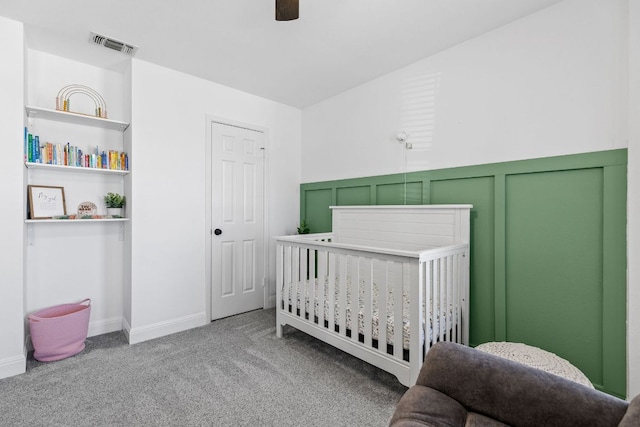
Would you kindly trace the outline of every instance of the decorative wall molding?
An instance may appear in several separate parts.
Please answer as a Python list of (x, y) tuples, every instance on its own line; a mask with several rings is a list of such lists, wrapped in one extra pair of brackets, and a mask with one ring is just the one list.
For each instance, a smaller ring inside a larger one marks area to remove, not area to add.
[(331, 231), (331, 205), (364, 205), (472, 203), (470, 287), (470, 344), (475, 345), (491, 341), (524, 342), (557, 354), (579, 367), (599, 390), (624, 398), (626, 387), (626, 195), (627, 149), (612, 150), (424, 171), (300, 184), (300, 219), (308, 223), (313, 233)]

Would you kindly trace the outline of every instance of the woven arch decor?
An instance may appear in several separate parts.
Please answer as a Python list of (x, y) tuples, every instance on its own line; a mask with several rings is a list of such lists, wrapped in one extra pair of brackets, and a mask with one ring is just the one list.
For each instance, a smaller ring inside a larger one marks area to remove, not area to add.
[[(56, 110), (68, 112), (73, 112), (70, 108), (70, 99), (72, 95), (79, 94), (84, 94), (93, 100), (95, 105), (95, 116), (107, 119), (107, 110), (105, 101), (99, 93), (91, 88), (83, 85), (73, 84), (64, 87), (59, 91), (56, 100)], [(82, 112), (77, 114), (83, 114)]]

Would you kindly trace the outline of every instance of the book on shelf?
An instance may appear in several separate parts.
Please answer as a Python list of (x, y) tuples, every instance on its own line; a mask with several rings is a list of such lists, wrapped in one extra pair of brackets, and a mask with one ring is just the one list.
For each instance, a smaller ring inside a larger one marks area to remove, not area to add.
[(73, 146), (68, 142), (65, 144), (48, 142), (41, 144), (40, 139), (38, 135), (32, 135), (25, 127), (24, 154), (24, 162), (77, 167), (128, 171), (128, 157), (127, 153), (114, 150), (101, 151), (97, 145), (94, 153), (85, 152), (77, 146)]

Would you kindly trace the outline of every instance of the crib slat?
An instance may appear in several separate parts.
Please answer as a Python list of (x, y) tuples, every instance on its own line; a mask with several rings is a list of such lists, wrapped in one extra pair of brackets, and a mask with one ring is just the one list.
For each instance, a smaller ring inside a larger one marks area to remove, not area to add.
[(339, 253), (338, 258), (339, 261), (338, 266), (340, 272), (337, 281), (338, 290), (339, 294), (338, 299), (338, 311), (337, 315), (339, 324), (339, 334), (346, 337), (347, 325), (347, 270), (347, 256)]
[(432, 270), (432, 260), (429, 260), (421, 262), (421, 269), (423, 272), (423, 276), (420, 282), (425, 291), (424, 298), (425, 339), (426, 347), (428, 349), (434, 344), (433, 337), (432, 305), (432, 297), (433, 299), (432, 291), (433, 287)]
[(395, 357), (402, 360), (403, 352), (403, 287), (406, 268), (407, 263), (401, 263), (398, 268), (399, 272), (394, 276), (393, 289), (393, 314), (394, 312), (393, 319), (394, 328), (393, 337), (393, 352)]
[(440, 259), (435, 260), (436, 268), (434, 272), (437, 275), (436, 280), (436, 285), (434, 289), (436, 292), (436, 298), (434, 298), (434, 319), (435, 323), (434, 332), (434, 338), (437, 342), (441, 341), (441, 319), (439, 307), (441, 303), (442, 283), (442, 270), (443, 266), (441, 257)]
[(350, 262), (351, 280), (349, 284), (350, 286), (350, 296), (348, 304), (351, 310), (351, 321), (349, 327), (351, 331), (351, 339), (357, 341), (359, 337), (360, 323), (360, 267), (360, 257), (354, 256), (349, 256)]
[(440, 315), (442, 316), (443, 330), (443, 339), (446, 341), (451, 341), (451, 334), (449, 326), (449, 311), (451, 298), (452, 276), (452, 256), (450, 255), (444, 259), (445, 265), (445, 277), (446, 281), (445, 286), (445, 294), (443, 299), (444, 301), (440, 308)]
[[(389, 267), (390, 261), (384, 261), (380, 280), (378, 280), (378, 299), (377, 303), (378, 309), (378, 350), (383, 353), (387, 354), (387, 313), (388, 293), (389, 271)], [(382, 261), (378, 262), (382, 264)]]
[(291, 304), (291, 310), (292, 315), (297, 316), (298, 308), (298, 296), (300, 291), (299, 287), (300, 277), (300, 247), (292, 247), (292, 274), (293, 278), (292, 281)]
[(372, 293), (374, 284), (373, 283), (373, 258), (362, 258), (363, 264), (363, 272), (366, 273), (363, 296), (363, 305), (362, 303), (364, 325), (363, 326), (364, 343), (367, 348), (372, 348), (372, 318), (373, 302)]
[(289, 307), (291, 298), (291, 283), (292, 277), (291, 273), (292, 263), (291, 253), (292, 249), (290, 245), (287, 245), (283, 247), (284, 250), (283, 256), (284, 260), (284, 269), (283, 273), (284, 277), (284, 293), (282, 297), (285, 311), (289, 311)]
[(447, 295), (447, 261), (445, 257), (442, 257), (437, 260), (440, 264), (440, 268), (439, 270), (440, 276), (438, 282), (439, 289), (438, 290), (438, 309), (437, 313), (438, 319), (438, 341), (445, 341), (444, 330), (444, 320), (442, 316), (442, 311), (445, 303), (445, 299)]
[(328, 255), (329, 266), (328, 273), (328, 297), (327, 295), (328, 303), (328, 327), (332, 332), (335, 331), (335, 325), (337, 324), (335, 316), (336, 294), (337, 261), (337, 255), (331, 251)]
[(432, 308), (431, 312), (432, 320), (432, 338), (434, 343), (439, 341), (439, 326), (440, 322), (438, 306), (439, 302), (440, 278), (440, 259), (436, 259), (431, 262), (433, 262), (433, 267), (432, 276), (433, 280), (432, 285), (432, 291), (433, 295), (432, 300)]
[(318, 251), (318, 260), (317, 283), (318, 281), (317, 292), (318, 306), (317, 310), (318, 324), (320, 327), (324, 327), (325, 309), (324, 311), (325, 303), (327, 296), (325, 290), (327, 275), (327, 251)]
[(454, 266), (454, 282), (453, 286), (454, 292), (454, 306), (452, 314), (452, 320), (454, 323), (453, 328), (455, 332), (455, 341), (459, 343), (463, 343), (462, 324), (462, 306), (461, 304), (463, 296), (463, 291), (462, 287), (463, 273), (464, 253), (458, 253), (455, 255)]
[(440, 341), (447, 341), (445, 318), (444, 314), (447, 301), (447, 257), (443, 257), (439, 259), (442, 264), (440, 271), (440, 284), (441, 288), (440, 297), (440, 307), (439, 305), (438, 310), (440, 317)]
[(452, 268), (453, 272), (452, 277), (452, 308), (451, 317), (453, 324), (451, 325), (453, 337), (452, 336), (452, 341), (456, 342), (460, 342), (459, 326), (459, 320), (458, 315), (459, 311), (458, 303), (459, 295), (458, 282), (459, 278), (460, 258), (459, 254), (455, 254), (453, 257)]
[(316, 259), (316, 251), (311, 249), (308, 252), (308, 272), (309, 292), (308, 296), (309, 300), (309, 321), (315, 324), (316, 314), (316, 297), (318, 284), (316, 278), (316, 271), (315, 267)]
[(310, 312), (309, 301), (308, 302), (309, 286), (308, 261), (308, 254), (309, 250), (305, 248), (300, 248), (300, 271), (299, 269), (300, 277), (300, 282), (299, 293), (300, 297), (299, 301), (300, 317), (306, 319)]

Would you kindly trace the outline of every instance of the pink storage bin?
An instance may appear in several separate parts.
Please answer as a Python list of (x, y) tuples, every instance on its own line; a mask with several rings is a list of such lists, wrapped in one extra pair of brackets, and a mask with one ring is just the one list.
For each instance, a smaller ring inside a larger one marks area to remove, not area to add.
[(91, 305), (91, 299), (86, 299), (78, 303), (58, 305), (41, 310), (28, 316), (32, 342), (35, 350), (34, 358), (39, 361), (46, 362), (60, 360), (74, 355), (82, 351), (85, 347), (85, 341), (87, 336)]

